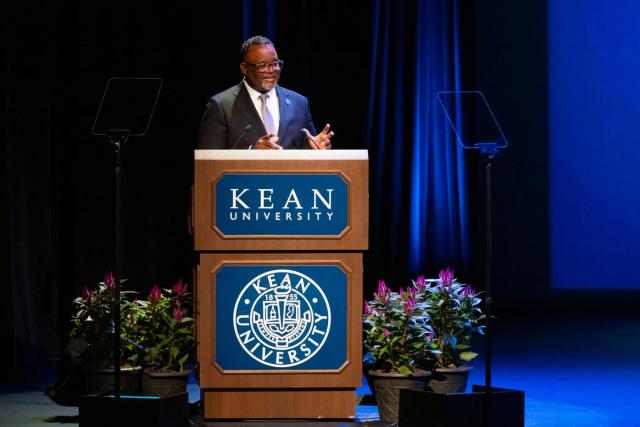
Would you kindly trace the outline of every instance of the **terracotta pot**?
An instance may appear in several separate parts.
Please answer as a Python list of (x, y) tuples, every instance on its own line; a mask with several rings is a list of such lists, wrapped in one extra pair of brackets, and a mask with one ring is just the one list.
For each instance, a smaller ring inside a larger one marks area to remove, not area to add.
[(186, 370), (179, 372), (164, 372), (144, 371), (142, 378), (142, 394), (146, 396), (152, 396), (167, 397), (186, 392), (187, 388), (188, 380), (191, 370)]
[(427, 384), (427, 390), (433, 392), (442, 394), (457, 393), (464, 393), (466, 389), (469, 375), (469, 373), (473, 368), (469, 366), (460, 366), (462, 367), (448, 368), (437, 368), (433, 373)]
[(411, 376), (395, 373), (374, 370), (370, 370), (368, 374), (371, 380), (375, 395), (379, 413), (380, 421), (387, 423), (397, 423), (399, 414), (399, 397), (401, 389), (424, 390), (431, 373), (427, 371), (417, 371)]

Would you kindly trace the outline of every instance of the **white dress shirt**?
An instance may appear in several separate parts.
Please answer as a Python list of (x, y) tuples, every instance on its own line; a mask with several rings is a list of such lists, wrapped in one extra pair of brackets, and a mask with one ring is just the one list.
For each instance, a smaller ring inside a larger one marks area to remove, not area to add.
[[(277, 134), (279, 130), (279, 120), (280, 118), (278, 101), (277, 94), (275, 88), (265, 93), (269, 95), (267, 99), (267, 107), (272, 116), (274, 123), (275, 133)], [(264, 119), (261, 112), (262, 106), (262, 101), (260, 100), (260, 96), (263, 93), (257, 91), (249, 86), (245, 79), (243, 82), (248, 91), (250, 97), (258, 114), (263, 122), (264, 124)]]

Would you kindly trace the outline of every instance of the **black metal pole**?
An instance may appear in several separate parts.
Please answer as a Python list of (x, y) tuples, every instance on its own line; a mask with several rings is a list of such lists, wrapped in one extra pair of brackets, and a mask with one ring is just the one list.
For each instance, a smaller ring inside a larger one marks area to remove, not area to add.
[(114, 307), (113, 311), (114, 315), (114, 351), (113, 355), (114, 371), (114, 394), (116, 399), (120, 397), (120, 339), (121, 332), (120, 315), (120, 279), (121, 265), (120, 261), (121, 251), (121, 151), (122, 149), (120, 141), (116, 145), (116, 167), (115, 169), (116, 181), (116, 253), (115, 284)]
[(492, 386), (492, 306), (493, 304), (491, 292), (491, 275), (492, 253), (492, 165), (493, 155), (489, 154), (484, 156), (485, 160), (485, 179), (486, 187), (485, 200), (486, 230), (485, 243), (486, 247), (485, 258), (485, 301), (486, 323), (485, 338), (486, 352), (485, 375), (485, 385), (489, 390)]
[(490, 427), (490, 413), (492, 385), (492, 312), (491, 277), (492, 255), (492, 161), (495, 155), (487, 152), (483, 155), (485, 162), (485, 222), (485, 311), (486, 315), (485, 346), (486, 357), (485, 364), (485, 390), (483, 410), (483, 427)]
[(121, 342), (120, 338), (121, 334), (121, 328), (120, 315), (121, 311), (120, 300), (120, 275), (122, 270), (121, 259), (122, 232), (121, 228), (122, 194), (122, 149), (124, 144), (128, 138), (128, 134), (118, 134), (114, 135), (109, 135), (109, 141), (115, 146), (116, 158), (115, 176), (116, 180), (115, 209), (115, 253), (114, 292), (113, 319), (114, 328), (113, 341), (114, 390), (114, 395), (116, 399), (120, 398), (121, 382)]

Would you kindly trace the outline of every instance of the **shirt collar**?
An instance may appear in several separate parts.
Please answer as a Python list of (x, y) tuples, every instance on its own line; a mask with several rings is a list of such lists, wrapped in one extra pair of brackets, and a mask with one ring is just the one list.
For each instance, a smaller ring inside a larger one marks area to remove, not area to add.
[[(262, 93), (254, 89), (247, 83), (245, 79), (243, 79), (243, 83), (245, 86), (251, 98), (251, 99), (258, 100), (258, 99)], [(269, 91), (264, 94), (267, 94), (270, 98), (273, 96), (277, 96), (276, 93), (275, 87)]]

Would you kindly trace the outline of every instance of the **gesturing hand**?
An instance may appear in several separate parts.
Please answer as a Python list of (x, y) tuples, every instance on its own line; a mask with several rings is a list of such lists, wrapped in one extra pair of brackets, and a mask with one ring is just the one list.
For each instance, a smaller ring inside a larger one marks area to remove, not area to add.
[(283, 149), (282, 146), (278, 145), (277, 142), (279, 138), (274, 134), (267, 134), (259, 139), (254, 146), (253, 149), (269, 149), (273, 150), (274, 149), (279, 150)]

